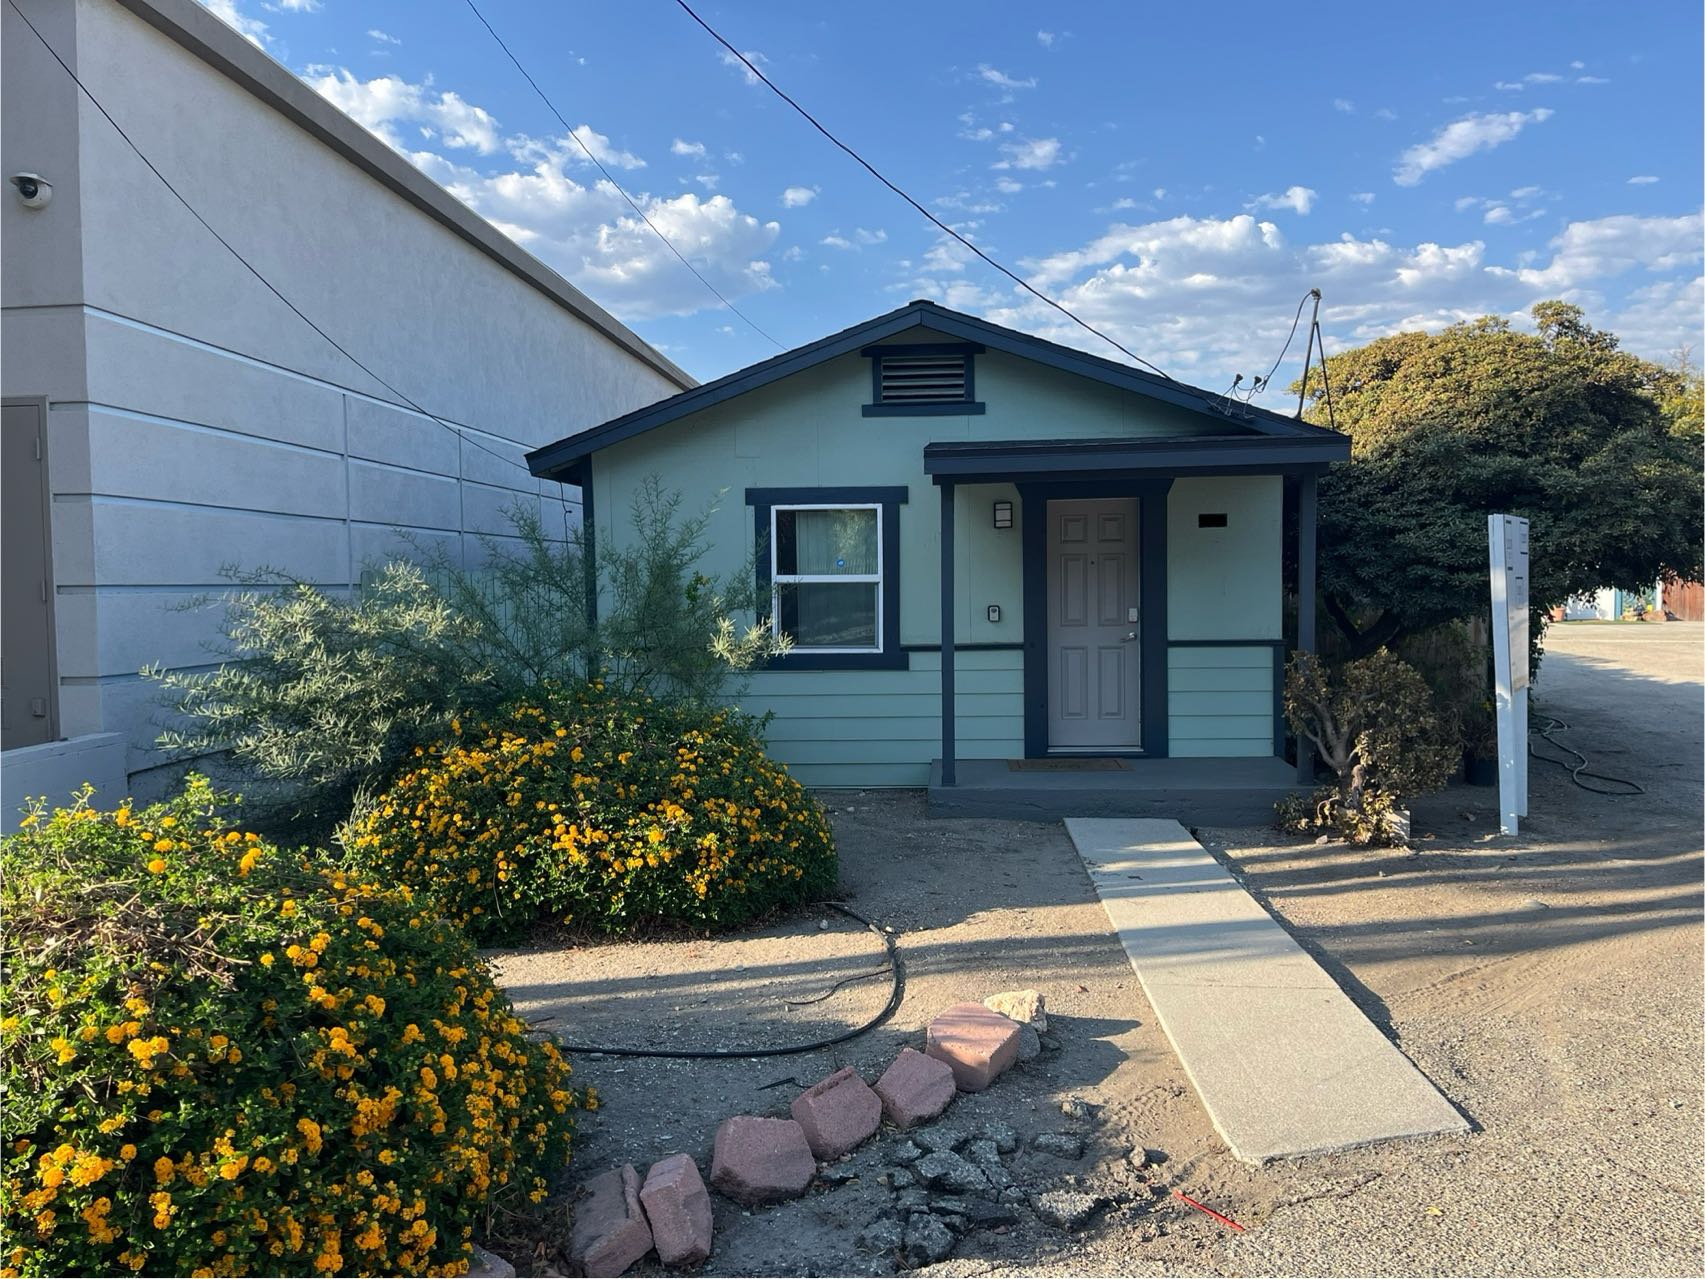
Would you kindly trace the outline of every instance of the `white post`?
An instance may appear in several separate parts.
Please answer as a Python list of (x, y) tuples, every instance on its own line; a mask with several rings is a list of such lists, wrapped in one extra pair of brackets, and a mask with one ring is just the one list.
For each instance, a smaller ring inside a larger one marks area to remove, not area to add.
[(1527, 815), (1529, 643), (1529, 522), (1524, 518), (1493, 514), (1488, 519), (1495, 696), (1499, 753), (1500, 831), (1511, 836), (1518, 833), (1520, 817)]

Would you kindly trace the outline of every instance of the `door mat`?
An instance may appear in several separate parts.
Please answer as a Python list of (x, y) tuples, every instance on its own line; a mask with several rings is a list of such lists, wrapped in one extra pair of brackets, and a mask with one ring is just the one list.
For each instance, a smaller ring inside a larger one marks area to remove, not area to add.
[(1121, 771), (1126, 767), (1121, 759), (1106, 757), (1073, 757), (1065, 758), (1012, 759), (1007, 760), (1009, 771), (1032, 771), (1047, 772), (1070, 771)]

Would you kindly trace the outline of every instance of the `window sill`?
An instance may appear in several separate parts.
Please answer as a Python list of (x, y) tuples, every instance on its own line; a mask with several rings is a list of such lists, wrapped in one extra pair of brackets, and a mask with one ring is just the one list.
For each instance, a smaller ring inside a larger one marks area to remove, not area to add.
[(862, 406), (863, 417), (921, 417), (983, 415), (986, 410), (984, 402), (967, 401), (959, 402), (908, 404), (866, 404)]
[(764, 669), (771, 671), (840, 671), (863, 670), (905, 670), (910, 668), (909, 653), (905, 651), (860, 653), (821, 653), (796, 650), (786, 655), (770, 659)]

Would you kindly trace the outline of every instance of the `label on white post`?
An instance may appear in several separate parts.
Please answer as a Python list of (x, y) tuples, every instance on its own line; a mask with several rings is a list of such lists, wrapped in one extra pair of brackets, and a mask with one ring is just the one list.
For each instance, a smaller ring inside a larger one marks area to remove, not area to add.
[(1504, 834), (1518, 834), (1519, 818), (1527, 814), (1527, 728), (1530, 669), (1529, 523), (1525, 518), (1495, 514), (1488, 517), (1495, 701), (1499, 755), (1500, 827)]

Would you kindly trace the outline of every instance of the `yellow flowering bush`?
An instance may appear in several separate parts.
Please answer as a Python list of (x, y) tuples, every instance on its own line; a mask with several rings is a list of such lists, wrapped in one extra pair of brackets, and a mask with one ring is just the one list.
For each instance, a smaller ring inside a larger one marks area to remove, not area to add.
[(493, 723), (469, 724), (448, 741), (416, 751), (416, 763), (354, 824), (348, 841), (371, 872), (433, 896), (446, 914), (483, 940), (501, 937), (542, 916), (611, 933), (655, 920), (725, 928), (834, 891), (838, 870), (832, 834), (817, 804), (781, 765), (767, 758), (755, 722), (737, 712), (614, 691), (594, 681), (553, 699), (553, 710), (524, 705)]
[(222, 798), (195, 776), (180, 796), (159, 806), (100, 812), (83, 800), (50, 814), (38, 805), (0, 851), (0, 899), (7, 925), (1, 953), (4, 1197), (0, 1276), (87, 1274), (215, 1275), (462, 1274), (475, 1227), (494, 1206), (542, 1201), (550, 1175), (567, 1162), (575, 1108), (596, 1101), (569, 1088), (568, 1067), (552, 1044), (531, 1041), (461, 931), (413, 901), (407, 888), (389, 888), (277, 849), (221, 821)]

